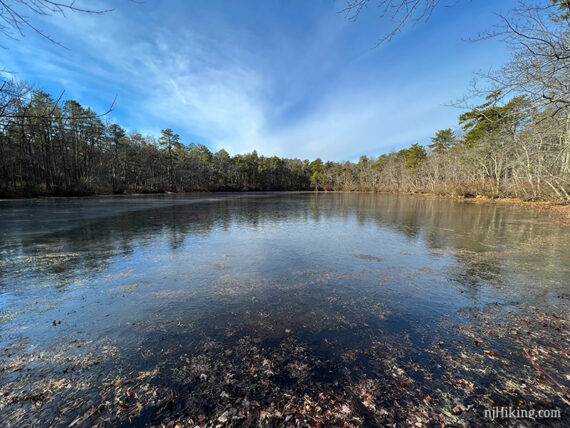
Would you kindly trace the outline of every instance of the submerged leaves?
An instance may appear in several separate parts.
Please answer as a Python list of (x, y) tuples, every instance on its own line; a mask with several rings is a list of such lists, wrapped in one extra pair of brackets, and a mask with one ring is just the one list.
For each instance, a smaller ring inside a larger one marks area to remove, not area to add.
[[(351, 345), (340, 346), (336, 338), (322, 338), (321, 345), (302, 340), (295, 329), (282, 329), (278, 341), (266, 335), (225, 338), (205, 337), (199, 341), (166, 344), (159, 352), (140, 350), (145, 357), (137, 363), (141, 369), (128, 371), (120, 359), (135, 360), (117, 347), (79, 342), (55, 346), (45, 351), (33, 350), (26, 341), (17, 342), (2, 351), (2, 397), (0, 408), (2, 419), (10, 425), (27, 425), (39, 420), (43, 424), (74, 426), (85, 424), (100, 426), (128, 423), (136, 425), (162, 426), (386, 426), (479, 425), (484, 422), (483, 411), (494, 406), (526, 404), (541, 408), (559, 408), (567, 402), (564, 392), (568, 382), (570, 338), (563, 314), (520, 309), (508, 310), (492, 305), (482, 310), (465, 311), (463, 323), (444, 321), (440, 327), (442, 334), (413, 339), (406, 335), (369, 330), (367, 335)], [(365, 312), (375, 307), (362, 300), (357, 303)], [(548, 420), (552, 426), (562, 426), (561, 420)], [(270, 313), (265, 319), (272, 323), (276, 322)], [(195, 330), (201, 326), (184, 326)]]

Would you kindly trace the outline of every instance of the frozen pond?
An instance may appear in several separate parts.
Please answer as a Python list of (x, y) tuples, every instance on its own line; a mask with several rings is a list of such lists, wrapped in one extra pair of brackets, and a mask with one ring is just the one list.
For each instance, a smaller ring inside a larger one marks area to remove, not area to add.
[[(10, 425), (147, 425), (216, 426), (344, 425), (359, 426), (395, 424), (490, 424), (484, 412), (499, 405), (525, 409), (560, 409), (562, 418), (542, 419), (541, 425), (563, 426), (570, 415), (570, 340), (567, 323), (570, 306), (570, 229), (519, 207), (421, 197), (365, 194), (262, 193), (238, 194), (154, 195), (0, 201), (0, 420)], [(534, 426), (532, 419), (517, 422)]]

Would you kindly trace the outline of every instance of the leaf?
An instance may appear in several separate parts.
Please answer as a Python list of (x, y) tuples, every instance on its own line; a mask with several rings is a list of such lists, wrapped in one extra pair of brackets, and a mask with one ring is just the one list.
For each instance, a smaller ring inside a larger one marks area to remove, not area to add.
[(58, 380), (60, 381), (55, 381), (50, 384), (50, 389), (54, 388), (57, 389), (61, 389), (65, 386), (65, 382), (62, 380)]

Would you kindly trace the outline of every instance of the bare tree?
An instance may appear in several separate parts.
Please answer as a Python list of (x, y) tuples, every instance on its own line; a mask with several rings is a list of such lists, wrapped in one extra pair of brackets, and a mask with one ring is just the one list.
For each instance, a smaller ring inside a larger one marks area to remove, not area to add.
[(4, 36), (12, 39), (16, 39), (25, 35), (26, 31), (30, 31), (37, 34), (55, 44), (61, 44), (54, 39), (37, 25), (33, 20), (32, 16), (47, 16), (60, 15), (65, 16), (66, 13), (72, 12), (101, 15), (112, 10), (86, 8), (77, 6), (75, 1), (31, 0), (0, 0), (0, 33)]
[(490, 31), (480, 36), (479, 39), (494, 38), (501, 38), (512, 51), (512, 58), (496, 72), (481, 74), (492, 83), (492, 90), (500, 89), (505, 97), (510, 94), (524, 94), (534, 103), (548, 107), (554, 115), (567, 116), (570, 105), (570, 3), (566, 0), (553, 0), (536, 2), (520, 1), (520, 5), (508, 15), (498, 15), (499, 23)]
[[(554, 114), (570, 109), (570, 0), (520, 0), (519, 6), (506, 15), (496, 14), (500, 22), (490, 30), (479, 35), (475, 40), (494, 38), (502, 39), (512, 52), (512, 59), (502, 67), (499, 72), (479, 74), (493, 83), (492, 88), (482, 91), (474, 86), (474, 95), (493, 92), (500, 89), (504, 97), (521, 94), (527, 95), (532, 101), (553, 107)], [(347, 5), (342, 11), (349, 20), (356, 20), (364, 9), (372, 6), (376, 7), (381, 17), (390, 17), (394, 23), (393, 27), (379, 40), (376, 46), (391, 39), (410, 21), (427, 20), (436, 8), (441, 5), (442, 0), (347, 0)]]
[[(60, 1), (48, 0), (0, 0), (0, 34), (7, 38), (15, 40), (25, 35), (26, 31), (30, 31), (57, 45), (62, 45), (34, 23), (33, 16), (50, 16), (59, 15), (64, 16), (68, 13), (79, 13), (101, 15), (113, 10), (111, 9), (95, 9), (78, 6), (75, 0)], [(20, 118), (35, 118), (26, 109), (20, 107), (26, 104), (26, 96), (33, 92), (30, 86), (10, 80), (8, 77), (0, 78), (0, 126), (4, 127), (12, 120)], [(51, 116), (62, 100), (65, 91), (54, 101), (51, 111), (46, 116)], [(111, 112), (116, 100), (116, 96), (107, 111), (100, 116), (106, 115)], [(5, 76), (12, 74), (5, 70), (1, 70)]]
[(384, 42), (389, 41), (410, 21), (417, 22), (421, 20), (427, 20), (442, 0), (347, 0), (347, 6), (341, 11), (348, 20), (356, 20), (362, 11), (366, 8), (372, 6), (379, 12), (379, 18), (389, 17), (394, 23), (391, 29), (382, 36), (378, 41), (375, 46), (376, 47)]

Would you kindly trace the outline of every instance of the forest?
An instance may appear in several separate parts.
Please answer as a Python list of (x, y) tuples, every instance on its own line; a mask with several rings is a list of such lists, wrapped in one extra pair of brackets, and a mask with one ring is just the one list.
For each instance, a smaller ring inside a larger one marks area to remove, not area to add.
[(416, 143), (407, 148), (373, 158), (362, 156), (358, 162), (333, 162), (317, 159), (313, 161), (260, 156), (255, 152), (231, 156), (223, 149), (213, 153), (203, 144), (184, 144), (172, 129), (164, 129), (159, 138), (134, 133), (129, 134), (118, 124), (108, 123), (95, 112), (72, 100), (65, 101), (61, 108), (49, 94), (9, 83), (2, 92), (27, 90), (26, 97), (19, 96), (7, 99), (0, 136), (0, 192), (1, 196), (80, 195), (141, 192), (162, 192), (272, 190), (387, 191), (396, 192), (424, 192), (462, 196), (515, 197), (527, 200), (547, 199), (570, 200), (570, 150), (568, 117), (553, 116), (550, 109), (538, 109), (524, 96), (515, 97), (503, 104), (498, 101), (499, 94), (491, 94), (485, 103), (458, 117), (464, 133), (455, 133), (450, 129), (438, 130), (426, 147)]
[(427, 144), (414, 143), (409, 147), (373, 158), (362, 156), (358, 162), (337, 162), (260, 156), (255, 152), (231, 156), (223, 149), (213, 153), (205, 145), (185, 142), (171, 129), (163, 129), (159, 137), (130, 133), (107, 117), (108, 112), (100, 114), (74, 100), (60, 100), (26, 83), (6, 78), (0, 89), (0, 196), (19, 197), (46, 195), (76, 195), (157, 192), (295, 190), (418, 192), (460, 196), (514, 197), (526, 200), (554, 200), (568, 202), (570, 197), (570, 3), (564, 0), (547, 3), (545, 7), (521, 9), (488, 37), (501, 37), (513, 52), (512, 59), (496, 73), (484, 76), (490, 84), (486, 90), (476, 92), (478, 103), (464, 108), (458, 119), (458, 128), (437, 130)]

